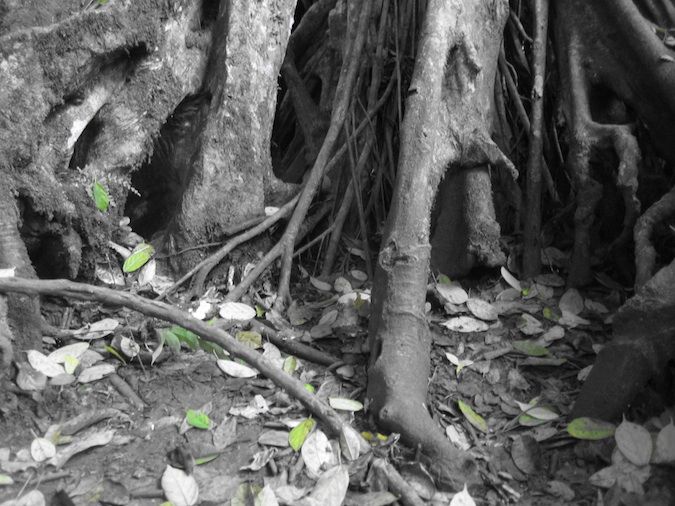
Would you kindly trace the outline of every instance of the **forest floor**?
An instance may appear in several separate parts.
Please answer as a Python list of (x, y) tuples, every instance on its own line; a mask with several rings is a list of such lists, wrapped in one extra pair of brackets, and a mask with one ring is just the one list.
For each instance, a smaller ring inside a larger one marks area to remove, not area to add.
[[(172, 488), (188, 495), (196, 483), (201, 504), (321, 504), (386, 505), (395, 501), (363, 457), (351, 463), (342, 458), (337, 442), (325, 436), (320, 422), (306, 439), (294, 426), (308, 426), (306, 409), (266, 379), (229, 360), (218, 360), (176, 327), (154, 364), (135, 356), (135, 344), (156, 351), (156, 341), (142, 342), (143, 317), (126, 310), (101, 308), (99, 304), (49, 300), (42, 305), (50, 320), (81, 331), (57, 344), (72, 344), (70, 357), (39, 359), (33, 354), (31, 364), (51, 378), (47, 380), (34, 371), (25, 371), (12, 402), (0, 406), (0, 504), (161, 505)], [(584, 291), (565, 290), (563, 278), (553, 273), (538, 277), (537, 283), (525, 288), (503, 271), (459, 284), (443, 277), (428, 286), (428, 317), (433, 340), (428, 408), (450, 439), (476, 457), (484, 484), (462, 495), (439, 491), (433, 482), (433, 469), (427, 469), (392, 435), (378, 434), (361, 407), (366, 391), (367, 327), (370, 281), (361, 270), (349, 270), (326, 281), (305, 275), (294, 287), (295, 301), (284, 318), (264, 310), (265, 292), (257, 300), (257, 316), (304, 343), (340, 358), (341, 362), (329, 368), (288, 356), (256, 332), (229, 330), (307, 384), (336, 408), (372, 443), (374, 455), (387, 457), (424, 500), (432, 504), (507, 504), (675, 504), (666, 466), (630, 464), (637, 458), (626, 443), (621, 456), (610, 429), (601, 441), (583, 441), (570, 436), (567, 416), (597, 351), (611, 336), (611, 317), (626, 295), (607, 280)], [(656, 454), (660, 438), (672, 437), (668, 428), (675, 411), (660, 407), (645, 396), (631, 412), (635, 424), (624, 425), (625, 440), (634, 441), (645, 428), (653, 435)], [(225, 313), (217, 291), (191, 307), (203, 318)], [(167, 463), (188, 473), (164, 476)], [(349, 471), (350, 490), (335, 468)], [(45, 339), (46, 354), (58, 347), (54, 339)], [(183, 349), (171, 351), (176, 335)]]

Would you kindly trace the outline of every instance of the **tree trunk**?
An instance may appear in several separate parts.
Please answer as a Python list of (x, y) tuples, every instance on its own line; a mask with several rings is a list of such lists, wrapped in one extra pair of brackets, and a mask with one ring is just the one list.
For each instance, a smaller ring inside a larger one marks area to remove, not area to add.
[(508, 12), (507, 3), (500, 0), (467, 1), (463, 0), (430, 0), (426, 14), (403, 124), (397, 181), (378, 260), (370, 325), (371, 363), (369, 371), (368, 400), (370, 408), (385, 429), (401, 433), (404, 440), (412, 445), (421, 444), (424, 453), (433, 459), (433, 468), (447, 484), (457, 487), (475, 478), (475, 469), (468, 456), (453, 446), (431, 418), (426, 402), (429, 367), (430, 338), (424, 310), (430, 253), (429, 236), (431, 206), (438, 186), (446, 169), (451, 173), (490, 163), (502, 166), (510, 165), (489, 138), (490, 110), (484, 106), (491, 102), (502, 29)]

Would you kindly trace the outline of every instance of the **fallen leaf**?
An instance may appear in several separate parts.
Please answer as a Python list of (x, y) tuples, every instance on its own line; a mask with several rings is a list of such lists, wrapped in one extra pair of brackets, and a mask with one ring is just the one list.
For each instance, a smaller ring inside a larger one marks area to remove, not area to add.
[(90, 382), (97, 381), (115, 372), (116, 368), (115, 364), (99, 364), (85, 369), (79, 374), (78, 378), (78, 382), (85, 384)]
[(511, 287), (519, 292), (522, 292), (522, 286), (519, 280), (512, 275), (506, 268), (502, 266), (501, 269), (501, 274), (503, 278), (507, 283)]
[(476, 504), (474, 500), (469, 493), (465, 483), (463, 490), (455, 494), (450, 502), (450, 506), (475, 506)]
[(53, 443), (47, 439), (43, 438), (35, 438), (31, 443), (31, 455), (33, 459), (37, 462), (42, 462), (46, 460), (50, 459), (56, 455), (56, 449)]
[(360, 402), (352, 399), (335, 397), (329, 397), (329, 403), (332, 408), (341, 411), (347, 411), (354, 412), (363, 410), (363, 404)]
[(617, 445), (622, 454), (631, 462), (637, 466), (644, 466), (648, 464), (651, 458), (653, 446), (651, 437), (648, 431), (640, 425), (628, 421), (624, 419), (621, 424), (617, 427), (614, 435)]
[(316, 425), (316, 421), (311, 418), (307, 418), (291, 430), (288, 435), (289, 443), (292, 449), (296, 451), (299, 451), (304, 443), (308, 435), (309, 435)]
[(572, 420), (567, 426), (567, 431), (573, 438), (584, 440), (598, 440), (608, 438), (613, 436), (616, 429), (614, 425), (608, 422), (586, 417), (582, 417)]
[(659, 464), (675, 464), (675, 426), (671, 418), (670, 423), (661, 429), (657, 435), (653, 457), (653, 462)]
[(458, 405), (461, 411), (469, 423), (482, 432), (487, 433), (488, 431), (488, 427), (486, 422), (483, 417), (478, 414), (466, 403), (461, 400), (458, 400)]
[(195, 477), (180, 469), (167, 465), (161, 479), (161, 485), (166, 498), (175, 506), (192, 506), (198, 503), (199, 490)]
[(256, 312), (254, 308), (246, 304), (235, 302), (224, 302), (219, 307), (219, 313), (222, 318), (229, 321), (246, 322), (256, 317)]
[(236, 362), (232, 360), (218, 359), (216, 362), (219, 368), (226, 374), (233, 377), (242, 378), (251, 378), (257, 376), (258, 371), (246, 365)]
[(493, 321), (498, 319), (498, 313), (496, 308), (491, 304), (483, 300), (474, 298), (469, 298), (466, 302), (467, 309), (477, 318), (487, 321)]
[(480, 332), (487, 331), (489, 327), (488, 324), (480, 320), (466, 316), (458, 316), (450, 319), (440, 324), (442, 326), (450, 330), (463, 333)]
[(309, 496), (319, 506), (341, 506), (345, 498), (349, 482), (349, 475), (347, 466), (342, 465), (338, 465), (326, 471), (319, 477), (313, 490)]
[(335, 457), (330, 442), (322, 430), (314, 430), (306, 439), (301, 449), (301, 454), (304, 461), (305, 465), (310, 472), (310, 476), (318, 477), (318, 475), (324, 465), (330, 466), (335, 463)]
[(443, 301), (458, 305), (465, 303), (468, 299), (468, 294), (458, 282), (451, 282), (449, 283), (436, 283), (436, 289)]
[(315, 288), (320, 291), (328, 292), (332, 291), (332, 287), (331, 284), (314, 277), (310, 277), (309, 281), (311, 285)]
[(27, 358), (30, 365), (37, 371), (51, 378), (58, 376), (65, 373), (64, 368), (53, 359), (36, 350), (29, 350), (27, 353)]

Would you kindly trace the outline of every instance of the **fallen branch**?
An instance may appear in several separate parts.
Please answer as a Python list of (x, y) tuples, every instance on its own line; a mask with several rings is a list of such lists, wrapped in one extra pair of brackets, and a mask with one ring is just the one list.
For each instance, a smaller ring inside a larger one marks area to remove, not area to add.
[(65, 280), (37, 280), (9, 277), (0, 279), (0, 292), (22, 293), (32, 295), (48, 295), (88, 301), (94, 300), (107, 305), (127, 307), (148, 316), (155, 317), (178, 325), (197, 334), (204, 340), (218, 344), (236, 358), (240, 358), (302, 403), (311, 414), (325, 423), (331, 433), (339, 435), (344, 427), (348, 426), (334, 410), (304, 388), (303, 383), (278, 368), (257, 352), (238, 341), (228, 333), (196, 319), (187, 313), (165, 303), (140, 297), (132, 294), (86, 284), (77, 283)]

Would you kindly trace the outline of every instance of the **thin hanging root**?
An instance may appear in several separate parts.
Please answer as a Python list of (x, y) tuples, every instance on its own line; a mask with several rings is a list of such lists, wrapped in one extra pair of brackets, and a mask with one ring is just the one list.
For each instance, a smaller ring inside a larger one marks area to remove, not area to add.
[[(282, 238), (270, 250), (249, 274), (236, 288), (227, 295), (226, 299), (232, 301), (238, 300), (272, 262), (281, 256), (287, 230)], [(386, 102), (394, 87), (395, 80), (391, 79), (382, 96), (372, 110), (368, 112), (368, 117), (364, 119), (355, 130), (352, 137), (346, 141), (350, 142), (352, 138), (356, 138), (365, 129), (369, 122), (382, 107)], [(346, 143), (337, 151), (326, 166), (325, 172), (330, 171), (342, 158), (348, 149)], [(305, 227), (301, 227), (295, 242), (302, 238), (309, 229)], [(201, 266), (201, 264), (192, 269), (194, 271)], [(184, 283), (185, 279), (181, 279), (178, 283)], [(302, 196), (298, 195), (294, 200), (298, 199)], [(188, 280), (188, 273), (184, 277)]]
[(246, 232), (230, 240), (221, 248), (215, 253), (198, 264), (175, 283), (159, 295), (155, 300), (161, 300), (181, 286), (193, 276), (197, 273), (197, 279), (194, 286), (203, 286), (204, 281), (212, 269), (235, 248), (240, 245), (258, 235), (268, 229), (280, 220), (289, 214), (299, 199), (299, 194), (287, 203), (274, 214)]
[(526, 197), (524, 235), (523, 269), (525, 277), (530, 278), (538, 275), (541, 267), (540, 242), (541, 216), (541, 180), (543, 160), (543, 113), (544, 83), (546, 71), (546, 51), (548, 36), (548, 28), (549, 6), (548, 0), (534, 0), (534, 13), (536, 29), (535, 41), (533, 46), (534, 72), (534, 80), (531, 97), (532, 104), (531, 109), (532, 118), (529, 133), (529, 152), (526, 179)]
[[(369, 136), (359, 156), (356, 167), (353, 171), (352, 178), (347, 188), (344, 193), (342, 202), (337, 214), (334, 219), (333, 230), (325, 256), (321, 274), (326, 277), (331, 273), (337, 254), (340, 239), (342, 234), (342, 230), (355, 196), (354, 182), (354, 178), (359, 176), (365, 166), (373, 146), (373, 137)], [(372, 267), (370, 267), (369, 277), (372, 279)], [(364, 235), (366, 230), (363, 230)]]
[(301, 194), (297, 206), (281, 241), (283, 257), (277, 299), (274, 306), (279, 311), (290, 299), (290, 278), (294, 245), (302, 222), (312, 201), (321, 181), (345, 120), (347, 111), (358, 72), (361, 65), (361, 54), (367, 33), (373, 0), (366, 0), (359, 15), (357, 31), (355, 39), (350, 42), (350, 47), (343, 63), (337, 87), (337, 94), (329, 128), (319, 153)]
[[(500, 72), (504, 77), (509, 95), (514, 103), (518, 117), (528, 134), (532, 131), (529, 118), (521, 99), (515, 82), (507, 64), (502, 47), (499, 58), (499, 66)], [(542, 156), (541, 161), (541, 167), (548, 194), (554, 202), (560, 202), (560, 198), (556, 189), (546, 160)]]
[[(343, 196), (343, 200), (333, 223), (333, 230), (325, 256), (321, 272), (322, 276), (328, 276), (332, 271), (335, 261), (343, 227), (345, 222), (355, 194), (355, 178), (359, 178), (364, 168), (375, 143), (374, 138), (376, 131), (376, 118), (372, 119), (370, 133), (360, 154), (350, 182)], [(384, 45), (387, 32), (387, 23), (390, 0), (384, 0), (379, 23), (377, 45), (373, 60), (371, 80), (368, 91), (367, 106), (369, 110), (376, 107), (378, 90), (381, 84), (384, 59)], [(371, 280), (373, 276), (369, 253), (367, 259), (368, 274)], [(390, 79), (389, 86), (393, 83), (394, 79)], [(365, 228), (362, 233), (366, 234)]]

